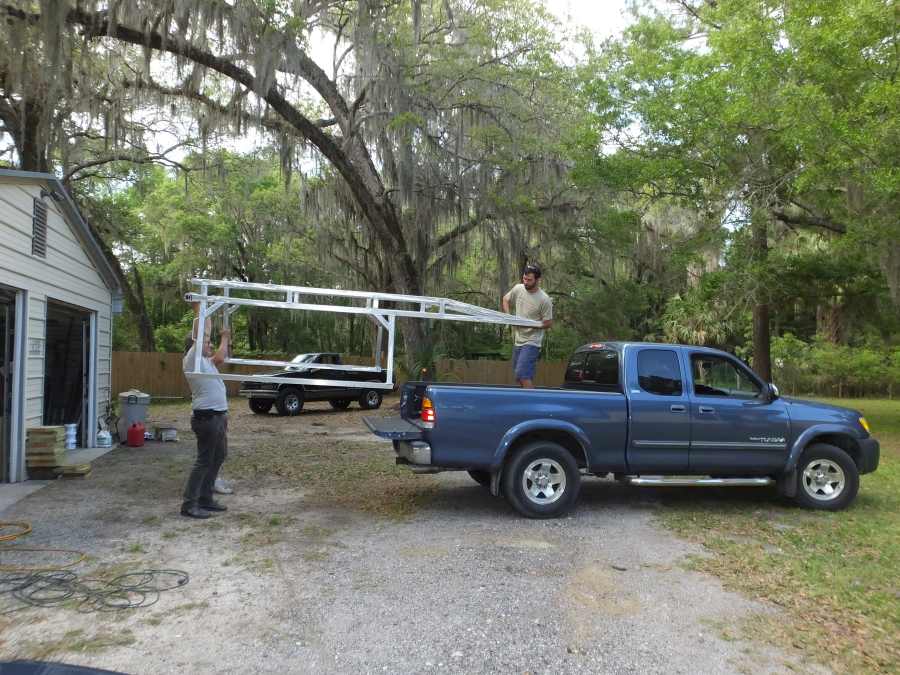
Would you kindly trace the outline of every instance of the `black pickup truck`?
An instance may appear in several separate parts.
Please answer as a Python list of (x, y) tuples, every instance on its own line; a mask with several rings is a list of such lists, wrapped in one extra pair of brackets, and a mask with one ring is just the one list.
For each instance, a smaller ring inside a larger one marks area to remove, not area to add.
[[(256, 414), (268, 414), (274, 405), (279, 415), (288, 416), (298, 415), (307, 401), (328, 401), (335, 410), (347, 409), (353, 401), (357, 401), (361, 409), (370, 410), (379, 408), (382, 402), (382, 390), (377, 388), (363, 388), (357, 386), (293, 384), (246, 381), (241, 383), (240, 395), (249, 398), (249, 408)], [(340, 354), (323, 352), (298, 354), (283, 371), (260, 373), (264, 375), (293, 378), (334, 380), (353, 382), (386, 382), (386, 371), (340, 370), (315, 366), (338, 366), (343, 364)]]

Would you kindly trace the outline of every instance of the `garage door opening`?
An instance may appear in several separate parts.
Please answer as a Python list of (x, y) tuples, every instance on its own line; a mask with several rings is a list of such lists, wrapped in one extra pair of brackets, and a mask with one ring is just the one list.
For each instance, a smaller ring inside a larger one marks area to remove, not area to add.
[(12, 403), (14, 362), (15, 328), (15, 294), (0, 287), (0, 483), (9, 482), (10, 458), (12, 443), (11, 431), (13, 408)]
[(91, 312), (49, 300), (47, 308), (43, 425), (78, 424), (78, 446), (83, 447), (87, 446), (90, 372), (90, 354)]

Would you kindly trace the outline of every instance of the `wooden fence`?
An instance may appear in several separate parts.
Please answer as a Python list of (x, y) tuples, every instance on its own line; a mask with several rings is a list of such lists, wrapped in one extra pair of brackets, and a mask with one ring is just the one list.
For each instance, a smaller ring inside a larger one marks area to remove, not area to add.
[[(190, 398), (190, 392), (182, 370), (183, 355), (179, 353), (114, 352), (112, 362), (112, 393), (114, 398), (121, 392), (137, 389), (157, 398), (176, 397)], [(505, 361), (444, 359), (437, 362), (437, 377), (439, 381), (491, 384), (515, 384), (510, 362)], [(566, 362), (538, 362), (535, 380), (536, 386), (558, 386), (562, 383)], [(230, 365), (223, 368), (221, 372), (244, 374), (267, 371), (258, 366)], [(240, 387), (240, 382), (226, 381), (228, 396), (236, 395)], [(346, 362), (361, 364), (372, 363), (365, 357), (347, 357)], [(396, 375), (395, 380), (401, 385), (405, 379)]]

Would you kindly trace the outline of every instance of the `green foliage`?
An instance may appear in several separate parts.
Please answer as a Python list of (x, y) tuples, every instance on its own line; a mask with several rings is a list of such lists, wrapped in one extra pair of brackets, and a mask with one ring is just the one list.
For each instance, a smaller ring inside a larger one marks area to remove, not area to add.
[(773, 377), (785, 393), (845, 396), (892, 396), (900, 390), (900, 347), (880, 345), (853, 347), (831, 344), (821, 340), (807, 343), (788, 333), (772, 340)]
[[(799, 4), (729, 1), (690, 3), (692, 13), (637, 2), (638, 20), (622, 37), (588, 49), (585, 61), (569, 67), (557, 55), (563, 45), (545, 9), (529, 0), (482, 0), (449, 10), (445, 3), (362, 4), (349, 14), (339, 5), (320, 15), (324, 32), (347, 20), (343, 35), (354, 35), (355, 73), (335, 83), (350, 102), (366, 87), (353, 120), (398, 215), (411, 270), (424, 291), (494, 308), (526, 259), (545, 266), (544, 288), (554, 297), (556, 321), (545, 342), (545, 357), (557, 360), (590, 338), (660, 339), (720, 346), (747, 354), (753, 305), (768, 304), (777, 349), (803, 358), (776, 371), (797, 387), (820, 391), (886, 391), (891, 385), (891, 347), (900, 339), (897, 150), (900, 139), (895, 10), (881, 0), (814, 0)], [(286, 167), (298, 171), (295, 139), (284, 136), (279, 149), (248, 156), (213, 150), (189, 156), (177, 177), (158, 169), (132, 168), (129, 188), (84, 180), (90, 210), (136, 286), (140, 280), (159, 348), (179, 351), (189, 320), (181, 296), (192, 275), (396, 291), (398, 251), (377, 238), (349, 193), (342, 174), (318, 167), (288, 186)], [(329, 350), (367, 354), (373, 331), (365, 321), (314, 313), (290, 314), (259, 310), (235, 315), (236, 351), (255, 354)], [(409, 366), (511, 349), (508, 330), (438, 322), (423, 330), (429, 342)], [(257, 4), (235, 34), (267, 44), (276, 27), (303, 41), (303, 21), (283, 2)], [(116, 323), (115, 347), (137, 348), (136, 317)], [(284, 89), (313, 118), (328, 117), (293, 84)], [(753, 222), (768, 231), (765, 255), (750, 235)], [(204, 81), (210, 93), (231, 92), (212, 76)], [(349, 131), (328, 125), (323, 131), (338, 138)], [(230, 115), (209, 124), (234, 124)]]

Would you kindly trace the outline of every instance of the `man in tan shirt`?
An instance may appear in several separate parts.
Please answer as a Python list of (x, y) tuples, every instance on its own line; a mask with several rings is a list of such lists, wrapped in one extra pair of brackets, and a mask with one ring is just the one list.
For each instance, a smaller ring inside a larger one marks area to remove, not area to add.
[(518, 317), (542, 321), (542, 328), (514, 327), (514, 344), (512, 363), (517, 382), (524, 388), (534, 388), (533, 380), (545, 330), (552, 326), (552, 300), (540, 287), (541, 269), (535, 265), (527, 265), (523, 271), (522, 283), (514, 286), (502, 299), (502, 308), (505, 313), (510, 313), (510, 305), (515, 305), (515, 315)]

